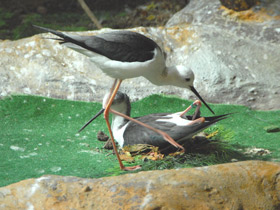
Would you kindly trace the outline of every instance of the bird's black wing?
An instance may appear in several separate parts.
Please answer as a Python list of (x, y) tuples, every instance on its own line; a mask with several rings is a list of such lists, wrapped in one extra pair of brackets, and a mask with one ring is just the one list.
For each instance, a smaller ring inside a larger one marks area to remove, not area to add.
[(156, 43), (150, 39), (138, 33), (129, 31), (114, 31), (93, 36), (82, 36), (72, 35), (64, 33), (50, 29), (33, 25), (40, 29), (54, 34), (60, 37), (62, 39), (58, 39), (61, 44), (70, 43), (77, 45), (88, 50), (102, 55), (107, 57), (112, 60), (120, 61), (125, 62), (141, 62), (149, 60), (153, 58), (154, 54), (154, 48), (159, 48), (160, 49)]
[[(133, 122), (129, 122), (123, 135), (124, 139), (124, 146), (128, 145), (141, 144), (147, 144), (155, 146), (162, 147), (168, 146), (168, 142), (164, 140), (162, 136), (149, 129), (138, 124)], [(158, 114), (154, 114), (152, 115), (147, 115), (142, 117), (136, 118), (138, 120), (153, 127), (162, 131), (167, 132), (170, 134), (171, 129), (176, 125), (172, 123), (160, 122), (155, 122), (157, 118), (162, 115)]]
[[(197, 133), (202, 130), (221, 120), (226, 118), (226, 115), (221, 115), (212, 117), (203, 123), (195, 123), (191, 125), (185, 126), (176, 126), (174, 123), (157, 121), (158, 117), (167, 114), (154, 114), (141, 117), (136, 119), (151, 126), (155, 128), (165, 132), (172, 138), (177, 141), (190, 138)], [(141, 144), (148, 144), (152, 145), (157, 146), (161, 149), (166, 147), (170, 145), (166, 140), (164, 140), (162, 136), (158, 134), (153, 131), (131, 121), (126, 128), (126, 130), (124, 133), (124, 146), (128, 145)]]

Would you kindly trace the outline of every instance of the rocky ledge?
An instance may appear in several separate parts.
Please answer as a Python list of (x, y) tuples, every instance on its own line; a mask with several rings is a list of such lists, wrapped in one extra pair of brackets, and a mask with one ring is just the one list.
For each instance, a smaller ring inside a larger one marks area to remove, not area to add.
[(204, 167), (142, 172), (114, 177), (109, 177), (96, 179), (92, 179), (46, 175), (39, 178), (26, 180), (4, 187), (0, 188), (0, 209), (40, 209), (44, 210), (55, 209), (152, 209), (191, 209), (208, 210), (212, 209), (219, 210), (229, 209), (233, 210), (248, 209), (258, 209), (275, 210), (280, 209), (280, 164), (276, 163), (259, 161), (247, 161)]

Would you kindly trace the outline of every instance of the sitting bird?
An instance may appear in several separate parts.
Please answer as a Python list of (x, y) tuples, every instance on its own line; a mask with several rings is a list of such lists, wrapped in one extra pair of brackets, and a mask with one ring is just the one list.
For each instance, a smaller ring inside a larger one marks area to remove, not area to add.
[[(151, 129), (144, 126), (145, 125), (151, 126), (152, 128), (164, 131), (173, 139), (178, 143), (181, 144), (193, 137), (194, 135), (217, 122), (223, 119), (227, 118), (227, 114), (210, 117), (200, 117), (200, 111), (201, 102), (198, 100), (191, 104), (187, 109), (188, 111), (193, 107), (197, 107), (193, 116), (181, 116), (183, 112), (171, 113), (157, 113), (135, 118), (130, 118), (131, 105), (129, 97), (125, 94), (119, 91), (118, 91), (112, 104), (110, 111), (113, 115), (112, 120), (112, 130), (114, 138), (118, 143), (121, 148), (125, 146), (139, 144), (146, 144), (158, 147), (161, 150), (171, 146), (163, 137)], [(104, 112), (106, 106), (106, 102), (110, 94), (108, 92), (103, 99), (103, 108), (85, 125), (87, 125)], [(141, 166), (135, 166), (135, 168), (139, 168)], [(139, 121), (137, 123), (133, 120)], [(117, 157), (118, 153), (116, 153)]]

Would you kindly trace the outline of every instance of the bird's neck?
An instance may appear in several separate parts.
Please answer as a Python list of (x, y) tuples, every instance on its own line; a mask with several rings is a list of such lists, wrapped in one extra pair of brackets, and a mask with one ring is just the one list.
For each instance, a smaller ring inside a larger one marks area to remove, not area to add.
[[(112, 117), (112, 128), (115, 129), (121, 129), (119, 128), (126, 124), (129, 120), (126, 119), (116, 114), (113, 114)], [(115, 110), (130, 117), (130, 107), (127, 107), (123, 110)]]
[(113, 115), (112, 119), (112, 123), (111, 125), (113, 133), (116, 133), (114, 134), (118, 133), (119, 130), (128, 123), (128, 120), (122, 117), (117, 115)]
[(150, 82), (156, 85), (161, 86), (165, 85), (180, 86), (180, 84), (178, 84), (179, 73), (176, 67), (166, 67), (161, 73), (154, 77), (146, 77)]

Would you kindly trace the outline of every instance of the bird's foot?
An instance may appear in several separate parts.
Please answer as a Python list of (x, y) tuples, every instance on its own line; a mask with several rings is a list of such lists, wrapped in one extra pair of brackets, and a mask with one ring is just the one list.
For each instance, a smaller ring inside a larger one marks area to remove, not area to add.
[(141, 169), (141, 166), (139, 165), (135, 165), (137, 166), (126, 167), (122, 168), (122, 170), (127, 171), (133, 171)]
[(170, 142), (169, 143), (177, 148), (180, 148), (182, 152), (186, 152), (185, 151), (184, 147), (179, 144), (168, 135), (167, 133), (160, 131), (162, 133), (160, 133), (166, 141)]
[(205, 118), (204, 117), (200, 117), (200, 118), (194, 120), (187, 124), (188, 126), (191, 125), (198, 123), (200, 124), (205, 122)]
[(197, 100), (195, 101), (186, 109), (182, 112), (181, 111), (180, 117), (184, 117), (182, 116), (185, 115), (190, 109), (195, 108), (196, 108), (196, 111), (197, 113), (201, 106), (201, 101), (199, 100)]

